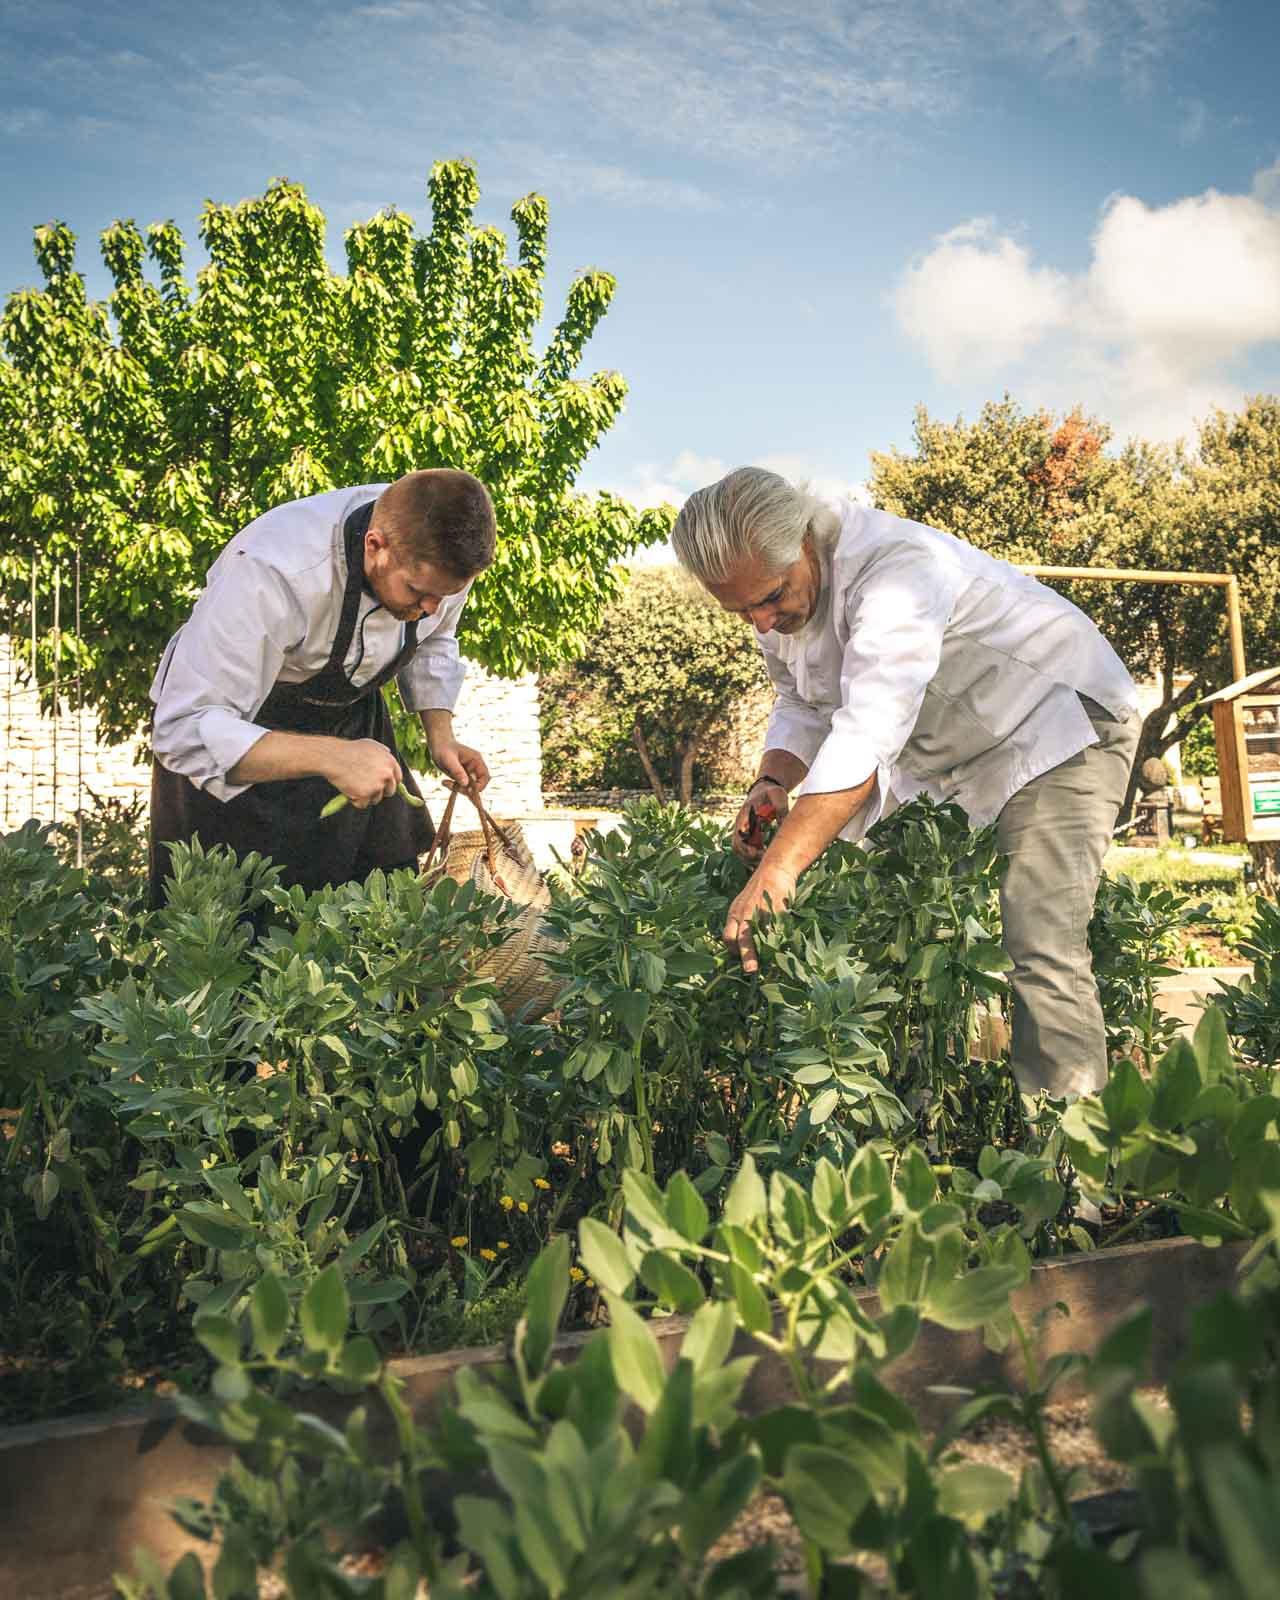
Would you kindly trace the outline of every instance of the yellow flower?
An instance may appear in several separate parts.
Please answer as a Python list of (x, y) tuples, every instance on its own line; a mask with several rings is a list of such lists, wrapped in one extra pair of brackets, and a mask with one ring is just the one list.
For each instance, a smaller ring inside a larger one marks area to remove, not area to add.
[(483, 1248), (478, 1252), (482, 1259), (491, 1262), (496, 1260), (496, 1253), (493, 1249)]
[(536, 1188), (546, 1191), (551, 1188), (549, 1181), (541, 1177), (533, 1179), (533, 1183)]
[(509, 1211), (512, 1209), (515, 1203), (512, 1197), (508, 1194), (504, 1194), (500, 1199), (499, 1204), (504, 1210)]
[(595, 1280), (588, 1276), (585, 1281), (587, 1288), (596, 1288)]
[(523, 1200), (518, 1203), (518, 1209), (523, 1213), (528, 1213), (529, 1209), (529, 1203)]
[(497, 1248), (501, 1251), (509, 1249), (509, 1242), (505, 1240), (499, 1240), (497, 1243)]
[(450, 1240), (451, 1245), (456, 1248), (464, 1248), (468, 1243), (470, 1238), (466, 1235), (459, 1235)]
[(583, 1280), (585, 1276), (584, 1270), (577, 1266), (573, 1266), (569, 1269), (571, 1279), (575, 1282), (579, 1282)]

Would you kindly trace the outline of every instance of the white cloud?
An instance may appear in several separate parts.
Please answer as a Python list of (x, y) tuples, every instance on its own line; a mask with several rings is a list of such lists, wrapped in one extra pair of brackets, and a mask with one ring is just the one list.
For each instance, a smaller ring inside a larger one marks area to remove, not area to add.
[(1211, 406), (1239, 404), (1240, 385), (1232, 381), (1232, 366), (1280, 337), (1280, 162), (1258, 175), (1249, 194), (1224, 194), (1212, 189), (1157, 207), (1127, 194), (1111, 198), (1101, 212), (1087, 269), (1071, 276), (1034, 263), (1026, 247), (981, 219), (950, 231), (901, 275), (893, 300), (901, 328), (924, 352), (945, 382), (995, 377), (1056, 407), (1081, 402), (1125, 432), (1167, 438), (1185, 434)]
[(606, 482), (589, 473), (580, 486), (592, 490), (606, 488), (642, 508), (668, 504), (680, 507), (691, 492), (719, 479), (737, 465), (754, 464), (780, 474), (793, 483), (806, 485), (812, 492), (825, 497), (848, 497), (866, 505), (871, 502), (865, 484), (795, 453), (773, 453), (745, 462), (731, 462), (685, 450), (666, 463), (641, 463), (621, 474), (615, 474)]
[(923, 346), (934, 368), (947, 380), (990, 374), (1019, 359), (1030, 345), (1066, 319), (1070, 302), (1069, 285), (1061, 273), (1033, 266), (1027, 249), (1010, 238), (995, 235), (988, 219), (976, 219), (944, 234), (929, 253), (908, 267), (895, 290), (894, 307), (900, 324), (909, 337)]

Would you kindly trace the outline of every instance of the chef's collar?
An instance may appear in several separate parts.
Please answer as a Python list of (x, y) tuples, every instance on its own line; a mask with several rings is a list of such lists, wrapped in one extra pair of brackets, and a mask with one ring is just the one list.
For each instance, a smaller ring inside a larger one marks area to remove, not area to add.
[(376, 501), (370, 501), (360, 506), (348, 515), (344, 523), (344, 546), (349, 569), (354, 563), (359, 562), (362, 589), (365, 594), (377, 599), (376, 593), (369, 584), (364, 565), (364, 539), (371, 522)]

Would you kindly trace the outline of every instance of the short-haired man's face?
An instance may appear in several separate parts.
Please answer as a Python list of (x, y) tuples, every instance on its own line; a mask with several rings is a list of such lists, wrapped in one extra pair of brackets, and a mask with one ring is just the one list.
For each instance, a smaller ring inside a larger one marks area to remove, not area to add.
[(402, 622), (415, 622), (436, 613), (445, 599), (462, 591), (470, 580), (458, 577), (432, 562), (414, 559), (407, 555), (382, 531), (371, 526), (365, 534), (364, 557), (365, 578), (377, 598), (389, 613)]
[(808, 542), (799, 560), (778, 572), (755, 555), (745, 557), (732, 567), (723, 581), (705, 585), (722, 608), (746, 618), (760, 635), (772, 631), (789, 635), (802, 630), (816, 610), (820, 594), (821, 576), (819, 564)]

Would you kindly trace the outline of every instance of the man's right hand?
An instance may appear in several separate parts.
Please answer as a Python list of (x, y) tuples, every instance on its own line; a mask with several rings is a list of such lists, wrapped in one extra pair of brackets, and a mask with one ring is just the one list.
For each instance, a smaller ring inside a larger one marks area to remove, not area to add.
[(743, 860), (754, 867), (762, 857), (766, 847), (763, 835), (763, 822), (770, 820), (782, 821), (789, 809), (789, 794), (780, 784), (758, 780), (749, 791), (733, 825), (732, 844), (735, 853)]
[(376, 740), (366, 738), (355, 740), (336, 739), (326, 775), (336, 789), (346, 795), (355, 808), (364, 809), (394, 794), (403, 777), (400, 765), (388, 748)]

